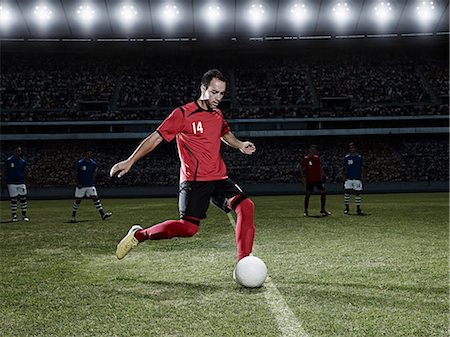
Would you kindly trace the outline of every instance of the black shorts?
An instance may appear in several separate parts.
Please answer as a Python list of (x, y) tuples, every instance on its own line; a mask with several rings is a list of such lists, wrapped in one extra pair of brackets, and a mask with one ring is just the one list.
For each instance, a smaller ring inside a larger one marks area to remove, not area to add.
[(179, 206), (180, 218), (189, 217), (193, 217), (198, 219), (202, 219), (206, 218), (206, 213), (210, 202), (212, 203), (227, 213), (232, 210), (227, 205), (228, 200), (237, 195), (241, 195), (233, 200), (233, 208), (237, 206), (246, 197), (240, 188), (228, 178), (223, 180), (209, 181), (185, 181), (180, 184), (179, 195)]
[(322, 181), (317, 181), (319, 182), (307, 182), (306, 185), (306, 191), (312, 193), (315, 187), (320, 191), (324, 191), (325, 189), (325, 188)]

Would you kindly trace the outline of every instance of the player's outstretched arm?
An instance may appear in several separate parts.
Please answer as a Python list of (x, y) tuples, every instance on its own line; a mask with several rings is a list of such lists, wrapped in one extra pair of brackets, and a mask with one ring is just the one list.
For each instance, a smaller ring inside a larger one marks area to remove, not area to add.
[(235, 137), (233, 133), (230, 131), (228, 132), (222, 136), (222, 141), (226, 143), (227, 145), (236, 149), (239, 149), (242, 153), (250, 155), (254, 153), (256, 149), (255, 145), (251, 142), (247, 141), (241, 141)]
[(126, 174), (136, 162), (149, 153), (160, 144), (163, 139), (159, 133), (155, 131), (142, 141), (135, 150), (130, 156), (130, 157), (125, 160), (115, 164), (110, 171), (110, 176), (113, 177), (116, 173), (119, 178)]

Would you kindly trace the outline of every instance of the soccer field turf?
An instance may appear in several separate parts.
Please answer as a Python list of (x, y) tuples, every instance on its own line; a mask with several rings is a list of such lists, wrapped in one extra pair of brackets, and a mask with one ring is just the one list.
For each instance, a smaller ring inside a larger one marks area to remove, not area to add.
[(253, 197), (256, 207), (256, 237), (254, 253), (267, 263), (271, 282), (259, 289), (245, 289), (234, 283), (232, 277), (236, 256), (234, 232), (228, 218), (212, 206), (197, 235), (189, 238), (145, 242), (136, 248), (121, 262), (115, 258), (116, 243), (126, 234), (130, 224), (139, 223), (145, 226), (178, 216), (176, 199), (104, 199), (105, 210), (113, 212), (113, 217), (107, 221), (101, 221), (91, 201), (84, 200), (79, 210), (79, 223), (69, 224), (72, 200), (29, 201), (30, 222), (10, 223), (9, 202), (1, 202), (1, 257), (0, 336), (283, 336), (385, 336), (448, 336), (448, 193), (428, 194), (363, 195), (363, 207), (368, 216), (343, 215), (343, 196), (328, 196), (328, 208), (334, 215), (319, 218), (319, 196), (312, 196), (310, 210), (311, 217), (303, 218), (303, 196)]

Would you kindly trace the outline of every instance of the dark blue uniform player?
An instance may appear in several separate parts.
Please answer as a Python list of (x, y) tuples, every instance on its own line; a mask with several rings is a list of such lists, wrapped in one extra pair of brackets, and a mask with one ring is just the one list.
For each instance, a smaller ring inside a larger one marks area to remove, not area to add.
[(5, 163), (6, 179), (7, 184), (11, 202), (12, 222), (18, 222), (17, 209), (17, 201), (19, 200), (21, 204), (22, 217), (23, 221), (29, 222), (29, 218), (27, 216), (27, 188), (25, 183), (26, 173), (26, 161), (20, 156), (22, 151), (20, 147), (16, 147), (14, 150), (14, 154), (8, 158)]
[(344, 157), (343, 166), (342, 176), (344, 181), (344, 188), (345, 192), (344, 197), (345, 205), (344, 214), (349, 214), (350, 193), (354, 192), (355, 196), (355, 201), (357, 208), (357, 215), (363, 215), (364, 213), (361, 209), (361, 198), (360, 194), (363, 189), (363, 185), (362, 181), (365, 180), (366, 172), (366, 168), (363, 159), (361, 155), (357, 153), (357, 149), (354, 143), (349, 143), (349, 153)]
[(100, 200), (98, 196), (94, 181), (95, 173), (96, 175), (97, 166), (96, 162), (92, 159), (93, 151), (86, 151), (81, 159), (76, 163), (77, 179), (77, 186), (75, 190), (75, 200), (73, 204), (73, 208), (72, 217), (70, 222), (76, 222), (76, 215), (77, 211), (84, 196), (92, 199), (94, 203), (96, 208), (99, 212), (103, 221), (108, 218), (113, 214), (104, 211)]

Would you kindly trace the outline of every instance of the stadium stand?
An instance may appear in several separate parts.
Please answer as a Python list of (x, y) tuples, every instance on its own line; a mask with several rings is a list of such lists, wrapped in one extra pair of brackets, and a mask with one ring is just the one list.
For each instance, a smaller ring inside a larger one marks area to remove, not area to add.
[[(2, 59), (0, 97), (1, 121), (10, 121), (162, 119), (173, 108), (196, 97), (200, 76), (209, 65), (220, 67), (229, 79), (229, 94), (224, 108), (228, 117), (238, 118), (326, 116), (423, 115), (448, 113), (448, 65), (444, 55), (427, 58), (423, 55), (396, 50), (387, 55), (382, 51), (377, 52), (343, 53), (338, 56), (314, 52), (298, 55), (273, 54), (257, 55), (237, 54), (235, 59), (218, 58), (217, 64), (205, 63), (192, 56), (181, 59), (171, 57), (142, 55), (131, 58), (119, 55), (115, 58), (86, 55), (46, 55), (20, 56), (5, 54)], [(324, 105), (323, 100), (330, 98), (348, 98), (348, 107)], [(83, 103), (104, 102), (100, 107)]]

